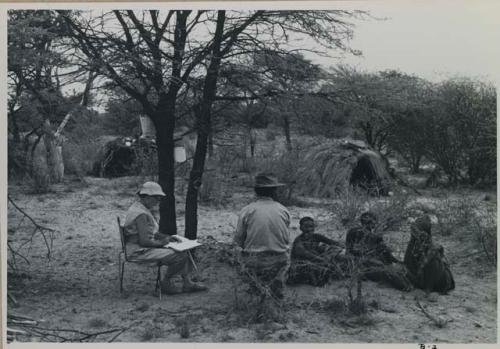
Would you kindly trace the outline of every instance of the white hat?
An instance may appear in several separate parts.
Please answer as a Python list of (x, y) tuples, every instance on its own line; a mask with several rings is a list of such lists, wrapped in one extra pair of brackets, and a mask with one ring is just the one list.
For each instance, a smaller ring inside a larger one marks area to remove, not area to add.
[(158, 183), (150, 181), (144, 183), (137, 193), (137, 194), (141, 195), (158, 196), (165, 196), (165, 194), (162, 190), (161, 186)]

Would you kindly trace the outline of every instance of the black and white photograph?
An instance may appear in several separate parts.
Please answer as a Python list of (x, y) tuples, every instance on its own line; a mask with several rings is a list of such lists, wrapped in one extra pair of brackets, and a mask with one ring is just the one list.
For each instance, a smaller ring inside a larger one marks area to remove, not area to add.
[(499, 3), (494, 1), (378, 1), (269, 2), (85, 3), (3, 3), (6, 62), (4, 97), (6, 186), (2, 209), (4, 240), (4, 344), (45, 343), (402, 343), (418, 349), (437, 349), (446, 344), (497, 344), (497, 80), (500, 76)]

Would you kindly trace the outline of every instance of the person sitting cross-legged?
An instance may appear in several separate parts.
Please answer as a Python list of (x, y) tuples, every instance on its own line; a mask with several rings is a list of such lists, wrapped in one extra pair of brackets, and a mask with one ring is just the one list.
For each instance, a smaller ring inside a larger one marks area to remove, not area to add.
[(431, 221), (428, 215), (424, 215), (416, 220), (411, 226), (411, 237), (405, 253), (404, 262), (410, 273), (410, 279), (415, 287), (426, 291), (426, 293), (433, 292), (438, 292), (445, 294), (454, 289), (455, 285), (454, 279), (448, 263), (444, 255), (444, 248), (440, 245), (433, 242), (431, 231)]
[(361, 226), (350, 229), (346, 236), (346, 251), (351, 257), (357, 266), (363, 278), (388, 284), (400, 290), (409, 291), (412, 289), (412, 285), (407, 276), (408, 272), (402, 262), (395, 257), (390, 249), (385, 243), (381, 234), (377, 230), (377, 216), (371, 212), (365, 212), (360, 216)]
[(315, 223), (313, 218), (309, 217), (303, 217), (299, 222), (301, 233), (293, 242), (291, 257), (291, 264), (288, 281), (289, 284), (310, 284), (314, 286), (323, 286), (331, 279), (339, 279), (346, 276), (346, 261), (345, 257), (342, 253), (343, 249), (343, 245), (336, 241), (328, 238), (320, 234), (314, 233), (315, 229)]
[[(127, 211), (124, 225), (124, 231), (129, 258), (137, 261), (146, 263), (159, 262), (168, 267), (161, 281), (161, 292), (168, 294), (174, 294), (184, 292), (195, 292), (207, 290), (206, 286), (193, 282), (191, 276), (193, 265), (191, 260), (186, 252), (177, 252), (164, 246), (171, 241), (177, 241), (176, 237), (159, 234), (158, 232), (159, 226), (152, 213), (153, 209), (158, 206), (160, 199), (165, 195), (159, 184), (152, 182), (145, 182), (138, 192), (139, 200), (134, 203)], [(183, 281), (182, 289), (176, 287), (172, 277), (181, 274)]]

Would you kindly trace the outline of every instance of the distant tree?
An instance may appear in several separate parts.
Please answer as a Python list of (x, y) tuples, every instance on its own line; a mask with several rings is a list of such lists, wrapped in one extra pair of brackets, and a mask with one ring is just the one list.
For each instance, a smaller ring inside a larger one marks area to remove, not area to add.
[[(63, 22), (56, 12), (48, 10), (9, 10), (8, 15), (8, 84), (9, 98), (8, 102), (9, 132), (13, 137), (9, 145), (9, 152), (14, 152), (19, 161), (11, 163), (27, 163), (23, 170), (43, 180), (38, 183), (47, 189), (51, 181), (61, 181), (64, 171), (59, 136), (72, 115), (79, 105), (88, 105), (90, 98), (90, 87), (95, 77), (94, 73), (88, 74), (77, 67), (69, 67), (64, 45), (67, 33)], [(63, 94), (63, 88), (76, 82), (84, 82), (86, 87), (82, 93)], [(24, 144), (18, 144), (22, 139)], [(32, 137), (21, 137), (25, 135)]]
[(412, 173), (418, 173), (420, 168), (420, 164), (426, 153), (427, 141), (423, 136), (429, 126), (433, 112), (433, 98), (434, 90), (432, 84), (422, 79), (402, 74), (400, 76), (402, 89), (400, 93), (399, 105), (395, 106), (395, 111), (390, 121), (391, 123), (390, 132), (387, 141), (389, 149), (393, 150), (401, 156), (409, 167)]
[(405, 81), (407, 77), (395, 71), (372, 73), (360, 72), (348, 66), (339, 66), (331, 72), (328, 85), (324, 86), (322, 90), (335, 92), (338, 102), (348, 106), (349, 113), (352, 118), (351, 122), (354, 128), (360, 132), (367, 144), (379, 151), (388, 152), (387, 144), (390, 133), (394, 116), (400, 112), (402, 106), (405, 102), (406, 85)]
[(278, 108), (281, 120), (277, 120), (282, 124), (288, 150), (292, 150), (291, 129), (292, 117), (299, 118), (303, 117), (297, 113), (297, 106), (300, 98), (298, 94), (304, 94), (312, 91), (314, 87), (322, 76), (322, 72), (318, 65), (313, 64), (301, 54), (297, 53), (291, 53), (283, 54), (269, 50), (270, 51), (255, 54), (254, 59), (254, 67), (260, 67), (263, 77), (267, 78), (268, 89), (276, 92), (275, 96), (271, 97)]
[(139, 117), (142, 113), (142, 107), (136, 100), (131, 98), (121, 90), (114, 90), (112, 94), (107, 102), (104, 114), (101, 116), (103, 128), (105, 129), (107, 134), (111, 134), (125, 136), (133, 136), (141, 133)]
[(445, 81), (437, 86), (432, 113), (427, 126), (425, 135), (426, 143), (426, 156), (438, 165), (446, 174), (450, 183), (455, 184), (466, 181), (470, 185), (496, 182), (496, 91), (493, 85), (475, 80), (463, 78), (458, 78)]
[(11, 10), (8, 14), (8, 74), (9, 100), (8, 104), (10, 131), (15, 140), (19, 140), (19, 132), (41, 129), (46, 119), (52, 122), (61, 122), (70, 106), (71, 101), (65, 99), (61, 91), (61, 79), (57, 69), (63, 69), (66, 62), (62, 53), (57, 47), (64, 33), (62, 22), (53, 11), (45, 10), (32, 11), (24, 10)]

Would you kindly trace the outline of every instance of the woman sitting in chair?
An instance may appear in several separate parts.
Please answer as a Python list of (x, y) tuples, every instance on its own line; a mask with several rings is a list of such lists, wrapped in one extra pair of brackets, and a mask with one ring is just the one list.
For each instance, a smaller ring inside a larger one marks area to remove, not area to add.
[[(151, 211), (158, 206), (161, 198), (165, 196), (159, 184), (152, 182), (145, 182), (137, 193), (140, 198), (127, 210), (124, 226), (124, 232), (128, 255), (130, 260), (147, 263), (158, 262), (168, 267), (161, 282), (161, 293), (174, 294), (182, 292), (195, 292), (207, 290), (207, 286), (195, 283), (191, 279), (193, 264), (187, 252), (177, 252), (164, 246), (172, 241), (177, 241), (177, 237), (162, 235), (158, 233), (158, 224)], [(179, 273), (182, 277), (183, 281), (183, 285), (182, 289), (177, 288), (172, 278)]]

